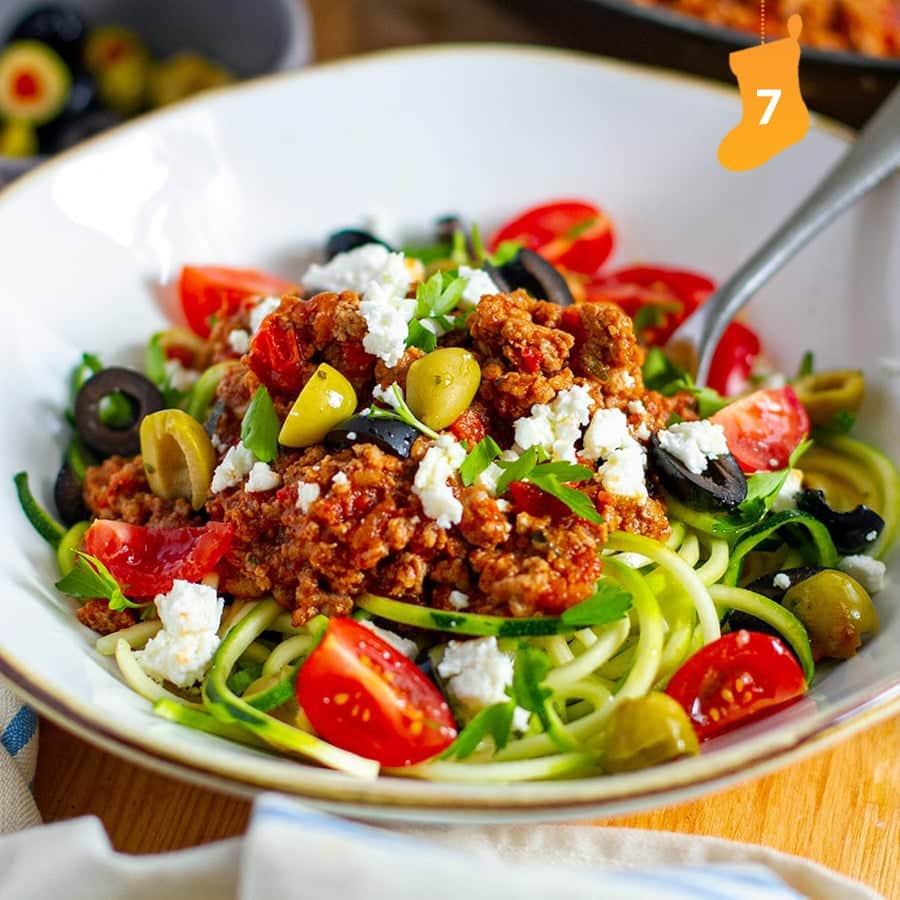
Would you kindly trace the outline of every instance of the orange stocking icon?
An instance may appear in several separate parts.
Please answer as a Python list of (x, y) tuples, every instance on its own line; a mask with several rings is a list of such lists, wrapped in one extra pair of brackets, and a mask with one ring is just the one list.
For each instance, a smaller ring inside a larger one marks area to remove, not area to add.
[(733, 53), (729, 57), (731, 69), (737, 78), (743, 107), (741, 123), (724, 138), (718, 149), (718, 159), (725, 168), (735, 171), (743, 171), (758, 167), (783, 150), (800, 141), (807, 133), (809, 126), (809, 114), (800, 93), (799, 72), (800, 47), (798, 41), (802, 28), (802, 18), (793, 14), (788, 21), (788, 38)]

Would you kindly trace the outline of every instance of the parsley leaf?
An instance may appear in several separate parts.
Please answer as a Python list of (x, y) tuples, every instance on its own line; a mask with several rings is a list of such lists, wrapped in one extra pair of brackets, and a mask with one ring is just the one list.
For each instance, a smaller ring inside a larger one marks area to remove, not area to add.
[(435, 244), (420, 246), (411, 246), (402, 248), (402, 251), (407, 258), (412, 258), (417, 259), (426, 267), (434, 263), (448, 259), (451, 253), (451, 244), (444, 242), (435, 243)]
[(456, 307), (469, 281), (449, 272), (437, 272), (426, 281), (417, 285), (416, 298), (417, 302), (416, 313), (416, 318), (428, 318), (444, 316)]
[(392, 419), (404, 422), (432, 439), (437, 440), (440, 435), (420, 421), (412, 412), (404, 399), (403, 394), (398, 384), (394, 382), (390, 389), (393, 395), (393, 409), (387, 409), (373, 405), (370, 406), (368, 413), (371, 418), (382, 419)]
[(700, 388), (696, 387), (690, 375), (670, 360), (660, 348), (654, 347), (647, 351), (643, 371), (643, 379), (646, 388), (660, 393), (664, 396), (670, 397), (679, 392), (685, 391), (694, 394), (697, 401), (698, 413), (701, 418), (708, 418), (731, 403), (731, 399), (723, 397), (714, 389), (707, 387)]
[(700, 418), (705, 419), (710, 417), (733, 402), (733, 398), (724, 397), (712, 388), (707, 387), (699, 388), (692, 387), (688, 389), (694, 394), (697, 402), (698, 414)]
[(542, 684), (550, 669), (550, 661), (547, 652), (523, 643), (519, 646), (515, 659), (511, 692), (514, 702), (518, 705), (537, 716), (548, 736), (562, 752), (572, 751), (577, 746), (572, 738), (565, 733), (558, 715), (551, 702), (552, 690)]
[(241, 443), (252, 451), (258, 460), (267, 463), (275, 459), (278, 453), (278, 437), (281, 426), (270, 395), (266, 387), (260, 386), (256, 391), (245, 414), (241, 428)]
[(563, 623), (574, 628), (591, 627), (611, 623), (623, 617), (632, 606), (632, 595), (611, 581), (602, 578), (596, 585), (594, 594), (577, 604), (565, 610), (560, 617)]
[(408, 334), (406, 341), (407, 347), (416, 347), (428, 353), (432, 352), (437, 346), (437, 338), (434, 332), (425, 327), (418, 319), (413, 318), (409, 323)]
[(791, 471), (813, 443), (806, 439), (798, 445), (792, 453), (787, 467), (781, 470), (770, 472), (757, 472), (747, 478), (748, 495), (737, 508), (714, 525), (713, 533), (718, 535), (733, 534), (743, 531), (761, 521), (767, 513), (786, 482)]
[(498, 267), (502, 266), (514, 259), (520, 250), (524, 246), (521, 242), (513, 240), (505, 240), (499, 244), (495, 251), (486, 258), (493, 266)]
[(501, 450), (492, 437), (486, 436), (474, 446), (472, 450), (468, 453), (460, 468), (460, 476), (464, 486), (471, 486), (480, 474), (489, 467), (492, 462), (501, 454)]
[(840, 410), (834, 414), (830, 421), (821, 425), (814, 426), (813, 431), (813, 436), (841, 436), (849, 434), (855, 425), (856, 421), (856, 415), (848, 410)]
[(158, 332), (151, 337), (146, 348), (144, 366), (147, 378), (156, 385), (162, 394), (167, 407), (171, 408), (179, 405), (184, 396), (182, 392), (172, 386), (170, 377), (166, 367), (167, 358), (162, 343), (162, 332)]
[(804, 378), (814, 373), (814, 355), (812, 351), (807, 351), (802, 358), (797, 374), (797, 379)]
[(511, 734), (515, 703), (511, 700), (505, 703), (494, 704), (478, 712), (461, 731), (454, 742), (441, 755), (442, 759), (458, 758), (463, 759), (471, 755), (486, 737), (492, 737), (496, 750), (502, 750), (508, 742)]
[(531, 447), (514, 460), (506, 461), (498, 461), (498, 465), (505, 471), (497, 481), (496, 491), (497, 495), (504, 493), (512, 482), (525, 480), (538, 463), (538, 447)]
[[(543, 466), (537, 466), (527, 478), (528, 481), (562, 502), (577, 516), (595, 524), (602, 524), (604, 520), (590, 499), (583, 493), (562, 483), (556, 475), (543, 473)], [(587, 470), (592, 478), (594, 472)]]
[(666, 313), (679, 313), (683, 307), (681, 303), (650, 303), (642, 306), (638, 309), (633, 318), (634, 330), (638, 332), (663, 325)]
[(135, 603), (127, 598), (118, 583), (101, 561), (95, 557), (75, 550), (75, 564), (72, 570), (55, 584), (56, 588), (71, 598), (88, 600), (100, 598), (108, 600), (110, 611), (119, 611), (128, 608), (141, 608), (142, 604)]

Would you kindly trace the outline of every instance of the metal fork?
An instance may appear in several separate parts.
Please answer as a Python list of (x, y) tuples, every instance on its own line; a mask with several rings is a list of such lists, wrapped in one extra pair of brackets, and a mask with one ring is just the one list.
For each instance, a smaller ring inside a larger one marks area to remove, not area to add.
[(900, 85), (884, 103), (849, 150), (806, 199), (760, 249), (719, 288), (702, 307), (686, 320), (671, 336), (667, 347), (680, 362), (695, 363), (695, 381), (700, 386), (705, 385), (714, 350), (727, 325), (763, 284), (816, 235), (867, 193), (900, 169)]

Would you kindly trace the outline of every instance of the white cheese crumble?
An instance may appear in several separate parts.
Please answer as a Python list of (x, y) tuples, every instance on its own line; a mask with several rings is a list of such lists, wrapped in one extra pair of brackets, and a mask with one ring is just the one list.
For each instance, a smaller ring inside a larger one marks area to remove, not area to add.
[(870, 543), (876, 541), (878, 537), (878, 531), (873, 530), (865, 535), (865, 540)]
[(796, 503), (798, 495), (802, 492), (803, 471), (799, 469), (791, 469), (784, 483), (772, 502), (771, 508), (773, 512), (781, 512), (796, 509)]
[(459, 611), (466, 609), (469, 605), (469, 597), (465, 592), (454, 590), (449, 593), (448, 600), (450, 606)]
[[(320, 487), (317, 483), (303, 482), (299, 482), (297, 488), (297, 494), (296, 507), (305, 515), (308, 513), (311, 506), (321, 495), (321, 491)], [(335, 483), (338, 477), (335, 476)]]
[(684, 464), (689, 471), (695, 474), (702, 474), (710, 461), (725, 455), (729, 452), (723, 427), (706, 419), (694, 422), (684, 422), (673, 425), (657, 434), (661, 447)]
[(253, 466), (250, 472), (245, 488), (246, 491), (251, 493), (262, 492), (274, 489), (281, 485), (281, 476), (276, 472), (265, 462), (257, 461)]
[(634, 378), (630, 372), (626, 371), (622, 373), (621, 379), (623, 386), (627, 389), (631, 389), (636, 386), (636, 382)]
[(137, 661), (148, 675), (158, 680), (167, 680), (178, 687), (186, 687), (200, 680), (209, 666), (220, 642), (217, 632), (221, 619), (224, 602), (212, 587), (175, 579), (172, 589), (166, 594), (159, 594), (153, 599), (164, 627), (146, 645), (144, 649), (135, 653)]
[(575, 445), (581, 437), (582, 430), (588, 423), (594, 402), (588, 390), (578, 384), (570, 388), (559, 392), (551, 404), (536, 404), (531, 407), (531, 416), (519, 418), (514, 424), (516, 443), (523, 451), (538, 445), (554, 458), (576, 463)]
[(360, 624), (372, 632), (400, 653), (410, 659), (415, 659), (418, 654), (418, 647), (415, 642), (387, 629), (380, 627), (372, 622), (364, 619)]
[(884, 563), (871, 557), (863, 555), (851, 555), (841, 559), (838, 565), (839, 569), (857, 581), (871, 594), (879, 593), (887, 585), (886, 573), (886, 567)]
[(248, 352), (250, 344), (250, 335), (248, 331), (244, 329), (233, 329), (228, 336), (228, 343), (230, 348), (235, 352), (240, 354), (244, 354)]
[(449, 482), (465, 459), (466, 451), (453, 436), (444, 434), (440, 436), (435, 444), (429, 448), (419, 465), (414, 478), (413, 491), (420, 500), (426, 515), (435, 521), (440, 528), (445, 529), (461, 521), (463, 508), (461, 503), (456, 497)]
[(638, 425), (633, 428), (633, 434), (635, 438), (640, 441), (648, 441), (652, 435), (646, 420), (648, 415), (648, 411), (644, 403), (639, 400), (635, 400), (628, 403), (628, 409), (631, 414), (639, 416), (641, 421)]
[(259, 330), (264, 320), (272, 313), (278, 309), (281, 303), (281, 297), (270, 296), (261, 298), (257, 305), (251, 310), (249, 316), (251, 333), (256, 334)]
[[(349, 479), (345, 472), (339, 471), (332, 477), (332, 485), (337, 486), (341, 485), (345, 485), (349, 483)], [(348, 439), (353, 440), (355, 436), (351, 437), (348, 433)]]
[(647, 497), (645, 478), (646, 452), (630, 433), (625, 413), (618, 409), (600, 409), (594, 415), (584, 436), (584, 454), (588, 459), (605, 459), (598, 470), (598, 474), (606, 491), (619, 496), (643, 499)]
[(413, 275), (403, 254), (389, 251), (380, 244), (367, 244), (336, 256), (325, 265), (312, 265), (302, 279), (307, 286), (330, 291), (353, 291), (362, 295), (359, 310), (367, 325), (367, 333), (363, 340), (364, 350), (380, 358), (387, 366), (394, 366), (404, 353), (409, 323), (416, 309), (416, 301), (406, 297)]
[[(496, 495), (497, 484), (505, 470), (494, 461), (489, 466), (480, 473), (476, 480), (477, 484), (486, 488), (491, 495)], [(501, 454), (500, 459), (506, 462), (511, 462), (517, 459), (518, 455), (514, 450), (510, 449)]]
[(483, 296), (501, 294), (500, 290), (488, 273), (481, 269), (474, 269), (464, 265), (458, 268), (459, 277), (467, 279), (467, 284), (461, 296), (460, 305), (469, 308), (477, 306)]
[(178, 359), (167, 359), (164, 364), (165, 372), (170, 386), (178, 391), (185, 392), (191, 389), (198, 380), (200, 373), (191, 369), (185, 368)]
[(214, 473), (211, 485), (211, 492), (217, 493), (228, 488), (234, 487), (242, 483), (243, 479), (250, 473), (256, 461), (255, 455), (239, 441), (237, 444), (229, 448), (223, 460), (217, 467)]
[(400, 403), (396, 394), (394, 388), (399, 386), (394, 382), (387, 388), (382, 388), (377, 384), (373, 387), (372, 392), (373, 398), (396, 411), (400, 411)]
[[(513, 656), (499, 650), (496, 637), (485, 637), (462, 642), (450, 641), (438, 666), (438, 674), (445, 680), (448, 690), (459, 704), (472, 715), (489, 706), (509, 701), (506, 689), (513, 682)], [(513, 726), (516, 731), (523, 731), (527, 729), (529, 714), (518, 706), (514, 714)]]
[(791, 579), (786, 573), (777, 573), (773, 579), (773, 587), (780, 590), (788, 590), (791, 586)]

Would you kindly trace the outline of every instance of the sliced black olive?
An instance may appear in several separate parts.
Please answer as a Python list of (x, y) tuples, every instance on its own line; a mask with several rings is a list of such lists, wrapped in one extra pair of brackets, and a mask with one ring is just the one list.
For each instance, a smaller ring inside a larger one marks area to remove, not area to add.
[(798, 495), (796, 501), (798, 509), (809, 514), (826, 526), (838, 551), (843, 555), (850, 555), (860, 553), (877, 541), (884, 527), (884, 520), (876, 512), (862, 504), (847, 512), (839, 512), (832, 509), (827, 502), (824, 493), (820, 490), (805, 490)]
[[(747, 589), (776, 601), (780, 603), (788, 589), (822, 571), (819, 567), (804, 566), (780, 571), (776, 573), (764, 575), (747, 585)], [(788, 583), (783, 587), (785, 577)]]
[(483, 267), (502, 291), (509, 292), (519, 289), (523, 289), (535, 298), (544, 299), (562, 306), (573, 305), (574, 299), (567, 283), (559, 271), (550, 263), (538, 254), (527, 248), (522, 248), (510, 261), (498, 267), (486, 262)]
[[(136, 455), (140, 450), (139, 426), (144, 417), (165, 407), (165, 401), (158, 388), (150, 381), (138, 372), (120, 367), (111, 367), (101, 371), (89, 379), (79, 391), (75, 401), (75, 424), (79, 436), (90, 448), (103, 455), (119, 454), (125, 456)], [(116, 392), (124, 394), (134, 406), (133, 420), (126, 426), (121, 428), (112, 428), (102, 422), (100, 416), (101, 403), (104, 397)]]
[(692, 472), (678, 459), (666, 451), (660, 444), (658, 436), (654, 434), (651, 438), (649, 450), (650, 468), (655, 472), (664, 488), (674, 497), (693, 509), (708, 511), (734, 508), (747, 498), (747, 481), (738, 463), (730, 453), (709, 461), (704, 472), (698, 475)]
[(7, 42), (18, 40), (32, 40), (48, 45), (74, 68), (80, 66), (82, 46), (86, 30), (86, 24), (81, 14), (71, 6), (45, 5), (33, 9), (16, 24), (7, 38)]
[(339, 424), (326, 435), (325, 441), (335, 447), (346, 447), (356, 443), (372, 443), (386, 452), (392, 453), (403, 458), (408, 458), (415, 440), (419, 437), (420, 431), (398, 420), (373, 418), (359, 415), (351, 418)]
[(83, 498), (82, 483), (68, 462), (64, 462), (57, 476), (54, 486), (54, 500), (60, 517), (65, 525), (70, 526), (90, 518), (89, 514)]
[(435, 235), (437, 243), (448, 244), (452, 244), (455, 233), (464, 231), (464, 226), (461, 218), (455, 214), (449, 214), (436, 219), (436, 231)]
[(368, 244), (379, 244), (389, 250), (393, 250), (388, 243), (361, 229), (344, 229), (333, 233), (328, 237), (325, 247), (325, 254), (326, 260), (330, 260), (335, 256)]

